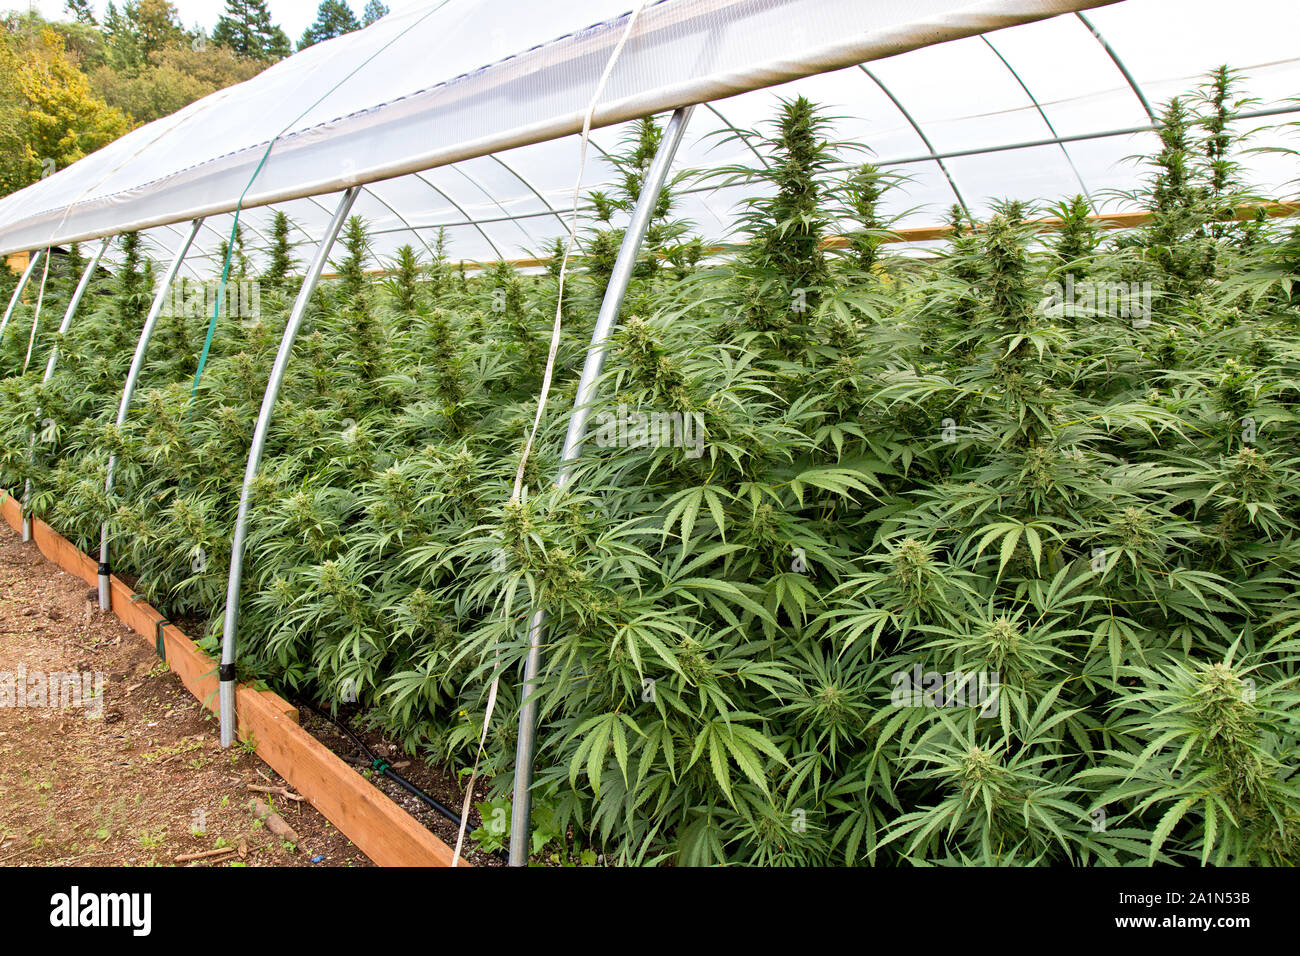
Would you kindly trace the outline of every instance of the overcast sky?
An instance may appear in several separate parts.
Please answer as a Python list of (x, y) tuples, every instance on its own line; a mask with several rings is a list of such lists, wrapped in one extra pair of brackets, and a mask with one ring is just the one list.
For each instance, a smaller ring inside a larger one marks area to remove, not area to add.
[[(282, 26), (294, 44), (314, 19), (319, 0), (268, 0), (268, 7), (275, 22)], [(180, 13), (180, 20), (187, 27), (201, 26), (210, 32), (224, 8), (226, 0), (170, 0)], [(64, 0), (0, 0), (0, 9), (22, 9), (28, 6), (34, 7), (47, 19), (69, 19), (64, 12)], [(427, 0), (384, 0), (392, 11), (397, 11), (419, 5)], [(367, 0), (347, 0), (359, 20)], [(109, 0), (91, 0), (97, 16), (101, 16)]]

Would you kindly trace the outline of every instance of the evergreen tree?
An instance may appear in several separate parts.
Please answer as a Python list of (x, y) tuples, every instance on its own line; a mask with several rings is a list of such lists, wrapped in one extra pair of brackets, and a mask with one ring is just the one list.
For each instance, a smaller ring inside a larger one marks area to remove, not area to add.
[(299, 50), (304, 49), (314, 44), (343, 35), (361, 28), (361, 24), (347, 3), (342, 0), (321, 0), (315, 22), (307, 28), (299, 42)]
[(387, 15), (390, 11), (389, 7), (380, 0), (368, 0), (363, 11), (363, 26), (369, 26), (383, 17)]
[(238, 55), (259, 60), (275, 60), (288, 56), (290, 52), (290, 42), (284, 31), (272, 22), (265, 0), (226, 0), (225, 11), (218, 21), (212, 36), (214, 42), (229, 49)]
[(118, 72), (127, 73), (139, 68), (143, 61), (143, 53), (140, 47), (139, 38), (133, 29), (128, 16), (118, 10), (113, 0), (109, 0), (102, 29), (108, 48), (108, 60), (111, 67)]
[(77, 22), (92, 26), (99, 26), (88, 0), (65, 0), (64, 10), (72, 14)]
[(186, 34), (179, 22), (176, 8), (167, 0), (127, 0), (120, 9), (110, 0), (105, 15), (103, 32), (108, 43), (110, 65), (128, 75), (133, 75), (145, 66), (151, 56), (182, 41)]

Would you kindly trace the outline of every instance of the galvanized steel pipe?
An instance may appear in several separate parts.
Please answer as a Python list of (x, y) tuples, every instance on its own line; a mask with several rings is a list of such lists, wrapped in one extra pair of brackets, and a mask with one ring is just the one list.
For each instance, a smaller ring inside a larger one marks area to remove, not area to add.
[(264, 450), (275, 402), (284, 379), (295, 339), (331, 249), (359, 192), (359, 187), (351, 187), (344, 193), (305, 277), (287, 323), (269, 378), (250, 447), (233, 536), (222, 641), (222, 653), (219, 671), (219, 694), (220, 742), (222, 747), (231, 747), (235, 736), (235, 667), (240, 594), (247, 527), (252, 491)]
[[(42, 379), (42, 386), (51, 380), (56, 367), (59, 349), (59, 340), (67, 333), (77, 309), (110, 242), (110, 238), (105, 238), (99, 248), (86, 267), (75, 290), (56, 335)], [(22, 504), (22, 541), (28, 541), (31, 537), (31, 518), (28, 511), (31, 491), (31, 481), (29, 477), (25, 482)], [(34, 429), (29, 439), (29, 462), (34, 454), (36, 433)], [(38, 407), (36, 415), (37, 427), (39, 428), (42, 409)]]
[(37, 250), (32, 255), (12, 295), (3, 317), (0, 321), (0, 338), (2, 338), (19, 301), (23, 291), (42, 255), (47, 250)]
[[(148, 346), (171, 286), (203, 222), (202, 218), (193, 220), (191, 230), (177, 250), (172, 262), (157, 291), (141, 332), (124, 387), (116, 420), (119, 430), (125, 423), (136, 386), (142, 370)], [(111, 610), (109, 538), (110, 519), (106, 517), (102, 524), (98, 573), (98, 593), (100, 610)], [(116, 456), (110, 453), (105, 480), (105, 497), (110, 498), (112, 493)]]
[[(590, 410), (610, 347), (609, 338), (613, 331), (652, 217), (693, 108), (675, 109), (668, 123), (643, 185), (634, 211), (625, 233), (601, 306), (583, 367), (565, 440), (556, 485), (562, 489), (567, 485), (585, 440)], [(523, 866), (527, 861), (530, 828), (531, 790), (537, 714), (536, 696), (530, 692), (540, 672), (546, 613), (539, 608), (530, 620), (529, 644), (521, 686), (522, 702), (518, 725), (510, 841), (510, 865)]]

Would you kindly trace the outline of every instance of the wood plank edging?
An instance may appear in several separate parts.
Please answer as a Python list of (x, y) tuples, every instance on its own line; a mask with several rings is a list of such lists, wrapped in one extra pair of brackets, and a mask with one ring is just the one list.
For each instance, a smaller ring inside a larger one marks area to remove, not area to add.
[[(275, 693), (240, 684), (236, 691), (237, 729), (241, 740), (252, 740), (258, 754), (378, 866), (451, 866), (452, 849), (299, 725), (297, 709)], [(217, 713), (217, 664), (174, 624), (162, 623), (161, 632), (167, 663), (204, 707)], [(38, 518), (32, 518), (33, 539), (41, 553), (53, 564), (95, 586), (99, 565)], [(129, 628), (155, 645), (161, 615), (115, 575), (111, 578), (113, 613)], [(17, 533), (21, 532), (21, 504), (9, 494), (0, 496), (0, 516)], [(458, 866), (471, 866), (462, 859)]]

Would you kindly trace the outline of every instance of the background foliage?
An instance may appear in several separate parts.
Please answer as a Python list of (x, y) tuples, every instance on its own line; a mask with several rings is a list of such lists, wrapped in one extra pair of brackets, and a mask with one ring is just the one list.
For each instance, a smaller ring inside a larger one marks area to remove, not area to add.
[[(166, 116), (216, 91), (252, 78), (272, 63), (294, 52), (288, 36), (272, 19), (265, 0), (226, 0), (223, 13), (211, 28), (182, 26), (176, 8), (166, 0), (128, 0), (108, 4), (101, 23), (87, 0), (67, 0), (70, 22), (45, 21), (36, 11), (11, 12), (0, 17), (0, 196), (17, 190), (107, 144), (134, 127)], [(315, 23), (301, 40), (298, 49), (369, 25), (389, 11), (379, 0), (369, 0), (359, 21), (343, 0), (323, 0)]]

